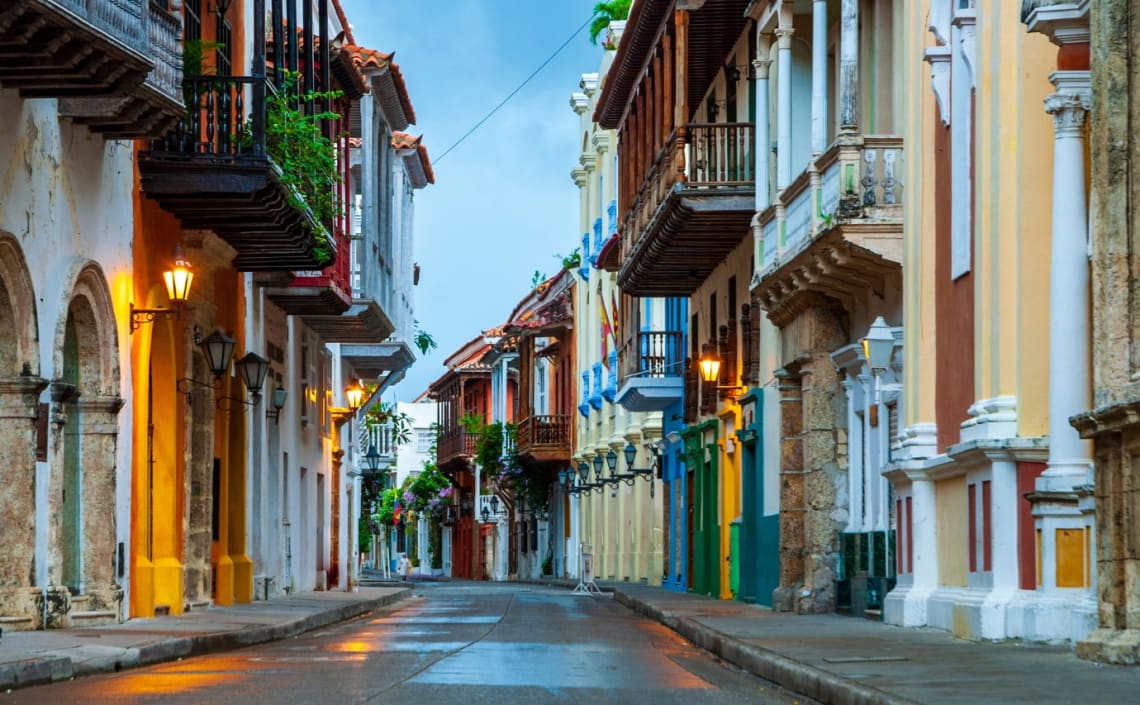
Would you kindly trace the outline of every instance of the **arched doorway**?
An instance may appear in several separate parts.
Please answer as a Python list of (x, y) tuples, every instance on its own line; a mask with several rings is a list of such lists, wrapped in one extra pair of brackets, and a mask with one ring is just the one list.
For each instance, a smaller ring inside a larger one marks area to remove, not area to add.
[(9, 618), (3, 626), (7, 629), (35, 629), (42, 626), (42, 597), (35, 585), (36, 459), (46, 460), (47, 413), (39, 414), (39, 396), (46, 383), (39, 375), (40, 367), (34, 289), (19, 243), (10, 234), (0, 233), (0, 515), (3, 519), (3, 539), (0, 543), (0, 613)]
[(106, 279), (98, 266), (90, 262), (79, 268), (56, 333), (52, 390), (54, 436), (49, 493), (49, 590), (56, 598), (49, 600), (48, 626), (76, 626), (115, 622), (121, 617), (122, 589), (117, 580), (122, 558), (117, 535), (117, 477), (118, 413), (120, 408), (117, 328)]

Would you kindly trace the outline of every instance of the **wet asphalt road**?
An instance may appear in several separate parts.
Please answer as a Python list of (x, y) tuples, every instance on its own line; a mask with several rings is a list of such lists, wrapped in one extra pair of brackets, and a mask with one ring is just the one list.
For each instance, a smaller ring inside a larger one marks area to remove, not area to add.
[(667, 628), (640, 617), (606, 597), (573, 596), (566, 590), (533, 586), (480, 584), (418, 585), (414, 596), (394, 608), (282, 642), (120, 673), (104, 675), (0, 694), (0, 705), (159, 705), (377, 705), (389, 702), (404, 705), (488, 705), (562, 703), (621, 703), (653, 705), (689, 705), (751, 703), (785, 705), (810, 703), (723, 663), (687, 643)]

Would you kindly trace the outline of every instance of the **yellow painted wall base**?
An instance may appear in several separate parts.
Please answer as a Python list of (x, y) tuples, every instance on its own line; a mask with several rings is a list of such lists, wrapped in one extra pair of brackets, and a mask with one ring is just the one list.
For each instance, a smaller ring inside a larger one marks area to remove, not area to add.
[(136, 556), (131, 571), (131, 584), (130, 617), (135, 618), (153, 618), (155, 601), (154, 570), (153, 564), (145, 558)]
[(247, 603), (253, 601), (253, 568), (251, 559), (243, 554), (238, 556), (231, 556), (233, 564), (233, 598), (235, 602)]
[(183, 611), (183, 567), (180, 561), (173, 558), (162, 558), (154, 562), (154, 579), (152, 613), (155, 605), (163, 605), (168, 607), (170, 615), (180, 615)]
[(221, 606), (231, 606), (234, 602), (234, 567), (233, 562), (228, 555), (223, 555), (218, 558), (216, 565), (214, 604)]
[(1055, 533), (1056, 553), (1056, 575), (1057, 587), (1068, 588), (1074, 588), (1085, 587), (1085, 558), (1084, 553), (1085, 541), (1083, 529), (1057, 529)]

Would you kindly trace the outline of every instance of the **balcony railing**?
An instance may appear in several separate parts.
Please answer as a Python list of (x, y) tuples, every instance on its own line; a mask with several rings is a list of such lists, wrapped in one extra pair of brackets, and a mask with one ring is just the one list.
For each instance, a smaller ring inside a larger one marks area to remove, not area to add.
[(108, 137), (123, 138), (151, 137), (164, 133), (183, 110), (179, 84), (182, 28), (179, 15), (167, 11), (166, 4), (148, 0), (23, 0), (0, 12), (0, 86), (18, 89), (23, 96), (61, 98), (60, 113)]
[(398, 442), (393, 423), (383, 423), (364, 427), (359, 439), (359, 450), (361, 457), (366, 454), (371, 446), (375, 446), (382, 459), (389, 462), (394, 461)]
[(802, 250), (819, 235), (837, 225), (856, 222), (892, 222), (901, 220), (901, 206), (903, 143), (899, 136), (866, 136), (849, 143), (838, 143), (814, 160), (802, 174), (777, 196), (777, 202), (761, 214), (762, 260), (757, 268), (760, 273), (789, 259)]
[(631, 293), (642, 296), (689, 294), (700, 282), (747, 234), (747, 223), (754, 210), (755, 150), (753, 125), (749, 123), (692, 123), (677, 129), (668, 136), (656, 159), (632, 198), (622, 220), (621, 254), (623, 263), (618, 282)]
[(620, 374), (623, 381), (636, 378), (645, 379), (658, 379), (668, 377), (679, 377), (682, 372), (683, 355), (682, 350), (682, 334), (677, 331), (662, 331), (652, 332), (644, 331), (625, 341), (619, 353)]
[[(267, 98), (276, 94), (269, 78), (242, 76), (188, 76), (183, 79), (182, 92), (187, 108), (177, 126), (164, 139), (151, 141), (149, 149), (138, 154), (143, 190), (181, 220), (183, 227), (212, 229), (238, 251), (233, 266), (240, 271), (281, 271), (314, 270), (322, 266), (322, 248), (335, 256), (336, 242), (326, 229), (332, 223), (317, 223), (300, 193), (283, 181), (281, 169), (269, 156), (266, 128)], [(289, 142), (287, 136), (281, 144), (273, 144), (273, 152), (301, 152), (309, 147), (303, 142)], [(332, 191), (332, 179), (315, 187)]]
[(527, 418), (518, 424), (517, 436), (519, 453), (532, 453), (543, 450), (564, 450), (569, 453), (571, 433), (573, 426), (573, 417), (566, 415), (535, 415)]
[(448, 432), (441, 432), (437, 450), (437, 463), (441, 465), (458, 458), (471, 458), (475, 456), (477, 451), (476, 445), (478, 437), (461, 430), (452, 430)]

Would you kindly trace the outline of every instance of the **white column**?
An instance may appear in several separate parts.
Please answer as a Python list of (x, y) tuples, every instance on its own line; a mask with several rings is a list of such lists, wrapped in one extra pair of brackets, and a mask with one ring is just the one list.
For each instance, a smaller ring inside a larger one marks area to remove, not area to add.
[(858, 129), (858, 31), (859, 27), (858, 12), (858, 0), (842, 0), (841, 18), (839, 100), (840, 108), (840, 130), (856, 132)]
[(813, 7), (812, 72), (812, 152), (816, 155), (820, 154), (827, 148), (827, 93), (826, 76), (827, 54), (827, 0), (814, 0)]
[(912, 595), (913, 605), (907, 607), (904, 626), (917, 626), (926, 624), (927, 619), (925, 603), (925, 599), (938, 585), (938, 558), (936, 532), (936, 496), (934, 482), (926, 477), (913, 477), (911, 491), (912, 502), (910, 515), (911, 549), (913, 572)]
[(768, 57), (768, 47), (766, 41), (762, 43), (758, 40), (758, 50), (765, 52), (752, 62), (755, 73), (755, 150), (756, 157), (755, 176), (755, 208), (758, 213), (771, 205), (769, 176), (770, 170), (769, 73), (771, 61)]
[(847, 532), (857, 532), (861, 530), (863, 518), (860, 508), (863, 504), (863, 481), (862, 476), (864, 472), (863, 457), (861, 450), (863, 429), (861, 420), (856, 411), (856, 396), (855, 383), (845, 372), (842, 383), (847, 401), (848, 453), (848, 515)]
[(791, 151), (792, 135), (791, 122), (792, 118), (791, 97), (791, 64), (792, 60), (791, 45), (794, 30), (790, 27), (782, 27), (775, 30), (778, 39), (777, 138), (777, 191), (781, 191), (787, 187), (791, 179)]
[(1050, 283), (1049, 466), (1042, 476), (1039, 489), (1067, 491), (1084, 482), (1091, 463), (1090, 443), (1081, 439), (1075, 428), (1068, 423), (1071, 415), (1091, 409), (1089, 290), (1089, 267), (1087, 251), (1087, 218), (1084, 151), (1084, 129), (1089, 103), (1089, 71), (1057, 71), (1050, 78), (1059, 91), (1045, 99), (1045, 110), (1053, 116), (1055, 128)]

